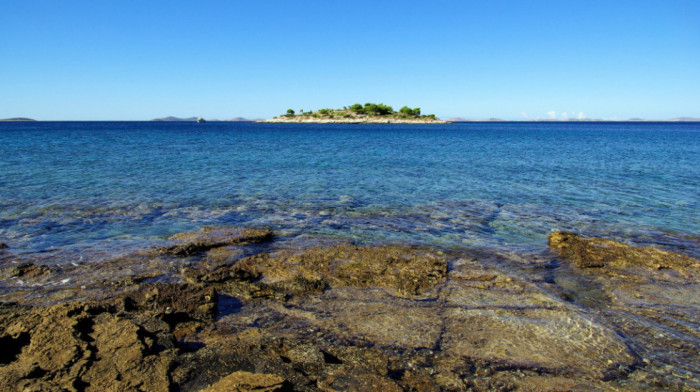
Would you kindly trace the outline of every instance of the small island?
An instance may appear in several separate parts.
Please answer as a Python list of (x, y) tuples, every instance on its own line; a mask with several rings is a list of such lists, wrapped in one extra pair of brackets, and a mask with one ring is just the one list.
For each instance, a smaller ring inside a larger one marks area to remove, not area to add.
[(266, 120), (259, 122), (272, 123), (322, 123), (357, 124), (361, 123), (374, 124), (446, 124), (450, 122), (439, 119), (433, 114), (423, 115), (420, 108), (411, 108), (404, 106), (398, 111), (394, 111), (392, 107), (384, 104), (366, 103), (364, 105), (357, 103), (341, 109), (332, 109), (328, 108), (315, 111), (305, 111), (301, 109), (298, 114), (292, 109), (288, 109), (285, 114)]
[(17, 118), (0, 119), (0, 121), (7, 122), (33, 122), (37, 120), (35, 120), (30, 118), (20, 117), (15, 117)]

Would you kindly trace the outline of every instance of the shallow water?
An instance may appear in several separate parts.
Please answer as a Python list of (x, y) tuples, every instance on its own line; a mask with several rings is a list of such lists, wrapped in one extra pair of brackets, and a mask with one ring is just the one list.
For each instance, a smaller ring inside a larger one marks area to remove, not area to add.
[[(0, 242), (10, 246), (0, 252), (0, 300), (37, 305), (106, 298), (151, 282), (182, 282), (182, 268), (223, 264), (254, 254), (351, 243), (374, 245), (392, 243), (426, 246), (449, 259), (449, 275), (429, 299), (406, 299), (376, 287), (359, 288), (335, 287), (320, 293), (295, 296), (286, 303), (222, 296), (218, 330), (241, 332), (254, 327), (303, 339), (318, 332), (324, 340), (369, 341), (380, 350), (417, 350), (449, 360), (457, 358), (455, 374), (493, 386), (511, 379), (527, 384), (525, 373), (557, 390), (570, 389), (566, 368), (576, 368), (579, 379), (626, 390), (693, 390), (700, 387), (697, 347), (700, 342), (699, 283), (696, 272), (634, 268), (616, 270), (575, 268), (547, 249), (547, 233), (560, 229), (609, 238), (635, 245), (650, 245), (700, 258), (700, 123), (471, 123), (444, 125), (325, 125), (229, 123), (0, 123)], [(271, 227), (275, 241), (182, 258), (152, 251), (171, 235), (209, 225)], [(489, 376), (461, 371), (465, 356), (483, 359), (500, 370)], [(10, 271), (23, 261), (33, 262), (26, 277)]]
[(444, 125), (321, 125), (240, 123), (52, 122), (48, 123), (0, 123), (0, 239), (21, 254), (60, 249), (72, 258), (77, 254), (89, 259), (152, 245), (171, 234), (207, 225), (269, 226), (289, 239), (300, 235), (350, 238), (362, 243), (401, 242), (451, 248), (478, 247), (533, 252), (544, 248), (548, 231), (569, 230), (641, 244), (652, 244), (698, 257), (700, 229), (700, 123), (467, 123)]

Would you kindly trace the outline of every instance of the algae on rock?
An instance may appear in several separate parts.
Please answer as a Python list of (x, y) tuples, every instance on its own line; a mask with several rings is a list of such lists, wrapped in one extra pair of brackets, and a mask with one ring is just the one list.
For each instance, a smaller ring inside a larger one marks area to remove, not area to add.
[(633, 267), (638, 266), (653, 269), (671, 269), (682, 270), (690, 268), (700, 268), (700, 262), (687, 256), (650, 247), (634, 247), (618, 242), (601, 238), (588, 238), (575, 233), (565, 232), (553, 232), (548, 237), (549, 246), (557, 250), (562, 257), (572, 260), (576, 266), (583, 268), (608, 267)]

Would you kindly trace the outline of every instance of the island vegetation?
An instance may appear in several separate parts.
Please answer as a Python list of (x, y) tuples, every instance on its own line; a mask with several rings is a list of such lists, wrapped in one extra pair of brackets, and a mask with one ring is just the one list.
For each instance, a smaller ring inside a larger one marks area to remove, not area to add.
[(358, 103), (338, 109), (324, 108), (315, 111), (300, 109), (298, 112), (291, 108), (286, 111), (286, 113), (264, 122), (299, 122), (342, 123), (445, 123), (447, 122), (439, 119), (433, 114), (422, 114), (420, 108), (413, 108), (406, 106), (401, 107), (398, 111), (394, 110), (392, 106), (386, 105), (382, 103), (366, 103), (363, 105), (359, 103)]

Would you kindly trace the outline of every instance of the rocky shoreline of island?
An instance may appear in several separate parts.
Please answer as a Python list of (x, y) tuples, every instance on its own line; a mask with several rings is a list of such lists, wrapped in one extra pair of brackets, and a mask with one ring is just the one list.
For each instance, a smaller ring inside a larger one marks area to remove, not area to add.
[[(700, 385), (691, 368), (696, 349), (685, 326), (694, 323), (700, 262), (687, 256), (650, 247), (640, 248), (605, 239), (554, 231), (548, 238), (551, 256), (530, 257), (529, 265), (505, 255), (466, 250), (450, 251), (403, 245), (360, 246), (346, 240), (307, 248), (275, 248), (276, 234), (266, 228), (206, 227), (201, 230), (173, 235), (165, 245), (94, 264), (47, 265), (13, 262), (12, 244), (0, 245), (0, 285), (4, 302), (0, 302), (0, 381), (11, 390), (85, 390), (214, 391), (249, 390), (273, 391), (414, 390), (487, 391), (496, 390), (673, 390)], [(527, 275), (516, 275), (503, 265), (517, 263), (526, 266)], [(692, 296), (678, 298), (678, 287)]]

